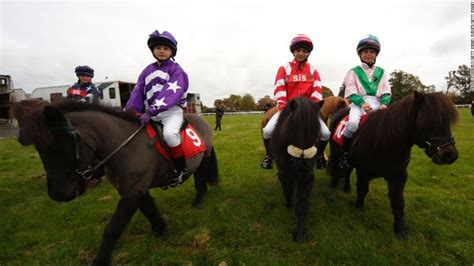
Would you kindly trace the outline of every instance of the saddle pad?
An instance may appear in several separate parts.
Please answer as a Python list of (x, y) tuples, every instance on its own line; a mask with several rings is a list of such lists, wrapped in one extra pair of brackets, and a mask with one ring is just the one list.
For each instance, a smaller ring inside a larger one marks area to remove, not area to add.
[[(340, 120), (338, 124), (332, 137), (332, 140), (340, 146), (342, 146), (343, 142), (344, 133), (346, 128), (346, 125), (349, 119), (349, 115), (347, 115), (342, 119)], [(363, 123), (365, 120), (367, 116), (368, 115), (362, 115), (360, 121), (359, 120), (359, 125)]]
[[(181, 138), (181, 144), (183, 148), (185, 158), (188, 159), (194, 156), (199, 153), (204, 151), (207, 149), (204, 140), (200, 137), (192, 126), (189, 123), (186, 128), (180, 132)], [(171, 158), (170, 154), (162, 145), (162, 141), (157, 141), (154, 146), (165, 158), (169, 160)], [(147, 132), (151, 139), (156, 136), (156, 132), (150, 124), (147, 124), (146, 127)]]

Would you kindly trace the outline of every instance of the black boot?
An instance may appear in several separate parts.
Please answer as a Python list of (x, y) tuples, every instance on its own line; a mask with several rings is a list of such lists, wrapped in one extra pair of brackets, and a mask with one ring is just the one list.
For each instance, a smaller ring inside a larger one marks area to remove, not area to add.
[(327, 145), (328, 141), (324, 141), (320, 140), (317, 151), (316, 158), (316, 168), (318, 169), (322, 169), (326, 168), (327, 162), (326, 164), (326, 160), (324, 157), (324, 151)]
[(343, 140), (343, 144), (342, 147), (343, 153), (340, 160), (339, 165), (340, 168), (352, 168), (351, 164), (350, 163), (350, 150), (352, 143), (352, 138), (349, 138), (344, 136)]
[(180, 186), (184, 180), (184, 179), (188, 174), (188, 170), (186, 166), (186, 161), (184, 155), (181, 156), (177, 158), (173, 158), (175, 169), (173, 177), (170, 182), (169, 186), (174, 187)]
[(271, 154), (271, 150), (270, 139), (264, 139), (264, 144), (266, 152), (266, 156), (264, 158), (261, 163), (261, 167), (264, 169), (273, 169), (272, 162)]

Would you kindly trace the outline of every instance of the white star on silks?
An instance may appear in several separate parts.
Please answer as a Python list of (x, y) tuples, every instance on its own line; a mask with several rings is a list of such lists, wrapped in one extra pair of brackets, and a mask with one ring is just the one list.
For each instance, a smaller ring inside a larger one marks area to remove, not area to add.
[(168, 82), (169, 87), (168, 88), (168, 89), (173, 91), (173, 93), (177, 93), (175, 92), (179, 89), (181, 89), (181, 87), (177, 85), (177, 81), (176, 81), (172, 83)]
[(153, 107), (157, 110), (162, 106), (167, 104), (164, 101), (165, 98), (163, 96), (163, 98), (155, 100), (153, 104)]

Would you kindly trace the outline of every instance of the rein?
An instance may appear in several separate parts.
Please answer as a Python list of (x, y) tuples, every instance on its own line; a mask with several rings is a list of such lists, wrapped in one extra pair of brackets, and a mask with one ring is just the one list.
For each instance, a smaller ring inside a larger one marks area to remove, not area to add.
[[(78, 165), (75, 172), (81, 176), (85, 180), (89, 180), (93, 177), (93, 173), (102, 166), (133, 139), (139, 132), (144, 126), (142, 123), (139, 128), (136, 130), (125, 140), (114, 150), (109, 154), (106, 157), (93, 167), (89, 164), (86, 169), (82, 170), (81, 171)], [(81, 137), (79, 133), (74, 129), (70, 120), (66, 115), (66, 121), (67, 125), (66, 130), (74, 139), (75, 153), (76, 160), (79, 165), (81, 151), (83, 151), (80, 139)], [(87, 143), (85, 144), (92, 149)]]

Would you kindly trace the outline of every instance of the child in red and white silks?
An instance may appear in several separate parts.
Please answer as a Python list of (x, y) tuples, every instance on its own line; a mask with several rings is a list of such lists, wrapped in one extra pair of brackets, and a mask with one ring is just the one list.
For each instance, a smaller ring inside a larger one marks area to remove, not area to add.
[[(313, 65), (307, 62), (310, 54), (313, 49), (313, 44), (310, 38), (303, 34), (300, 34), (293, 38), (290, 44), (290, 50), (294, 57), (293, 61), (281, 66), (278, 71), (275, 81), (274, 97), (280, 110), (271, 118), (263, 129), (263, 136), (267, 154), (261, 164), (262, 168), (267, 169), (271, 169), (272, 159), (269, 153), (270, 149), (270, 139), (278, 119), (280, 112), (286, 105), (287, 101), (301, 95), (306, 97), (311, 100), (317, 102), (321, 101), (323, 97), (321, 80), (318, 72)], [(317, 154), (317, 168), (324, 168), (326, 164), (324, 157), (324, 149), (330, 136), (329, 130), (324, 122), (320, 118), (321, 134)]]

